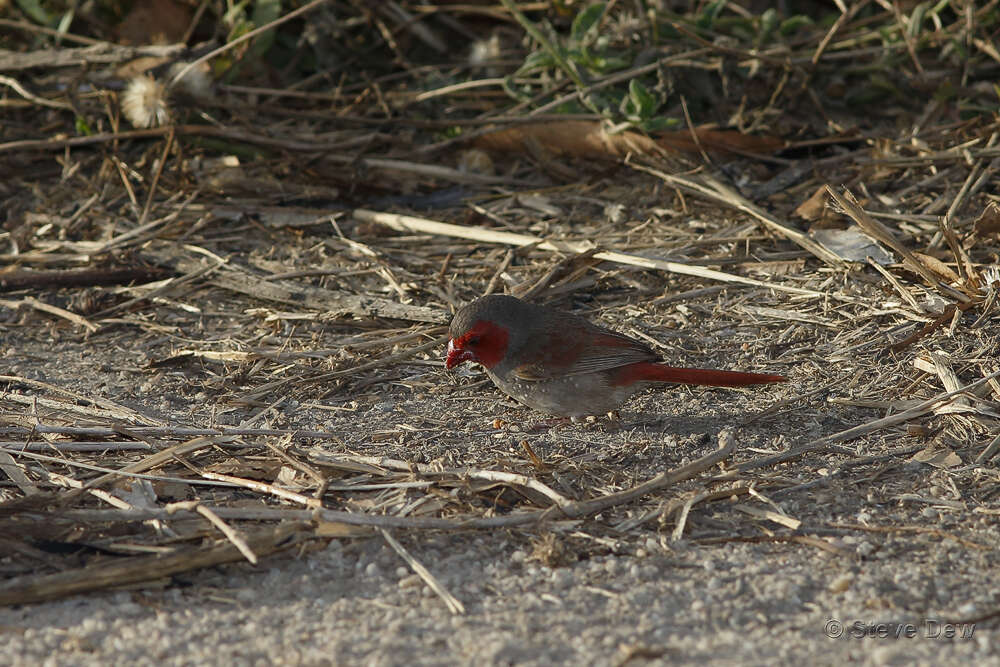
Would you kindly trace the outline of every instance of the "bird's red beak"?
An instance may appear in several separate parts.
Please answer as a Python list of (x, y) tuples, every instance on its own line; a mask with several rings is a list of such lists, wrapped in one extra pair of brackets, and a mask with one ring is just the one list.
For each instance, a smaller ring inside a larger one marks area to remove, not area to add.
[(455, 346), (453, 338), (447, 343), (447, 355), (445, 365), (447, 369), (451, 369), (467, 361), (475, 361), (476, 357), (471, 351), (464, 349)]

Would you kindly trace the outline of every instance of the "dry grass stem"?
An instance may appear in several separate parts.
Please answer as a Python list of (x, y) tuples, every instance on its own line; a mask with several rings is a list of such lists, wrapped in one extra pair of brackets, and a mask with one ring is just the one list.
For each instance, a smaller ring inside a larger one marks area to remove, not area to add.
[(434, 592), (438, 595), (453, 614), (461, 615), (465, 613), (465, 608), (463, 604), (444, 588), (441, 584), (426, 567), (410, 554), (384, 527), (380, 532), (384, 539), (392, 548)]

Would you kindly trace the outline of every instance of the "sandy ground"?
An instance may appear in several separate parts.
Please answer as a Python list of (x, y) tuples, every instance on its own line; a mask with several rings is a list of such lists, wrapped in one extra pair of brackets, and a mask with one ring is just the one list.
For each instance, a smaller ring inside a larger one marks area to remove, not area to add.
[[(998, 532), (995, 517), (900, 500), (902, 490), (949, 497), (988, 472), (974, 465), (959, 473), (892, 456), (833, 476), (836, 454), (819, 454), (777, 467), (781, 475), (815, 483), (774, 497), (780, 509), (804, 523), (796, 535), (814, 535), (837, 552), (800, 542), (751, 541), (788, 530), (736, 513), (727, 500), (693, 508), (684, 538), (672, 540), (673, 518), (616, 534), (608, 515), (516, 531), (394, 534), (466, 608), (454, 615), (379, 536), (331, 540), (314, 551), (183, 574), (158, 587), (87, 595), (55, 602), (0, 609), (4, 665), (150, 664), (313, 665), (498, 664), (792, 664), (1000, 664), (995, 619), (974, 625), (953, 623), (988, 613), (1000, 603), (996, 573)], [(526, 439), (543, 460), (610, 470), (638, 482), (711, 451), (722, 426), (736, 428), (740, 459), (870, 420), (872, 411), (825, 407), (805, 419), (793, 411), (750, 423), (747, 417), (804, 388), (806, 379), (754, 392), (681, 389), (639, 395), (623, 410), (620, 424), (582, 424), (525, 433), (512, 424), (532, 421), (531, 412), (502, 399), (489, 387), (465, 388), (482, 378), (474, 372), (448, 377), (438, 365), (411, 365), (394, 381), (357, 395), (350, 410), (322, 412), (292, 400), (268, 419), (272, 426), (328, 429), (343, 440), (305, 443), (312, 453), (344, 451), (495, 467), (524, 458), (517, 443)], [(217, 404), (198, 389), (212, 373), (198, 368), (152, 374), (142, 364), (168, 352), (171, 344), (151, 334), (113, 340), (61, 339), (58, 360), (44, 354), (52, 340), (42, 330), (20, 331), (21, 355), (8, 372), (91, 392), (181, 422), (238, 423), (250, 411)], [(859, 453), (878, 453), (892, 446), (874, 436), (855, 444)], [(897, 530), (835, 530), (838, 523), (909, 527)], [(430, 423), (426, 432), (397, 431), (400, 423)], [(371, 433), (401, 433), (374, 441)]]
[[(786, 548), (743, 545), (704, 548), (676, 545), (668, 552), (654, 542), (631, 553), (612, 554), (553, 569), (528, 561), (526, 551), (505, 535), (427, 539), (410, 547), (466, 606), (466, 615), (451, 615), (379, 539), (348, 545), (336, 541), (323, 551), (301, 559), (272, 561), (258, 568), (236, 567), (186, 578), (167, 591), (123, 592), (0, 611), (5, 639), (4, 663), (17, 665), (130, 664), (360, 664), (383, 665), (428, 664), (621, 664), (631, 657), (631, 664), (785, 664), (806, 660), (811, 664), (998, 664), (995, 629), (947, 624), (954, 610), (970, 612), (967, 594), (992, 587), (982, 562), (971, 562), (957, 549), (943, 545), (933, 553), (891, 555), (859, 565)], [(906, 572), (934, 572), (930, 580)], [(853, 546), (864, 552), (872, 543), (862, 541)]]

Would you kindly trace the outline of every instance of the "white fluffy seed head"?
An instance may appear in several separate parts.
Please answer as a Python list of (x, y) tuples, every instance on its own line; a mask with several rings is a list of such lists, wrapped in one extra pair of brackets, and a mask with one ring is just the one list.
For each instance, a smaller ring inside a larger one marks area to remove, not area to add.
[[(181, 92), (197, 99), (209, 98), (212, 94), (212, 79), (209, 73), (209, 67), (207, 63), (202, 63), (187, 71), (177, 83), (171, 85)], [(181, 61), (173, 64), (169, 69), (166, 80), (171, 83), (180, 72), (188, 67), (189, 63)]]
[(146, 75), (140, 75), (131, 79), (122, 98), (122, 111), (127, 120), (136, 128), (148, 128), (163, 125), (169, 121), (170, 115), (165, 85)]
[(498, 33), (494, 33), (492, 36), (486, 39), (477, 40), (472, 43), (468, 60), (470, 65), (482, 65), (501, 58), (501, 46)]

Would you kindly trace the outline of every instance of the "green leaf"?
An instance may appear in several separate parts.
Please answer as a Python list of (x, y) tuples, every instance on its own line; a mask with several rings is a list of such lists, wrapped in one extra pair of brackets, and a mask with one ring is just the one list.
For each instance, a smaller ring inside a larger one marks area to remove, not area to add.
[(529, 102), (533, 97), (521, 87), (516, 84), (513, 76), (504, 77), (502, 86), (507, 95), (520, 102)]
[(724, 8), (728, 4), (728, 0), (716, 0), (707, 5), (702, 13), (697, 19), (696, 24), (699, 28), (706, 29), (712, 28), (716, 20)]
[(760, 31), (758, 35), (758, 45), (766, 44), (771, 35), (778, 26), (779, 20), (779, 16), (777, 11), (772, 8), (765, 11), (760, 18)]
[(909, 36), (914, 37), (920, 34), (921, 27), (928, 10), (928, 3), (922, 2), (917, 5), (912, 12), (907, 30)]
[(90, 136), (94, 134), (90, 126), (87, 122), (84, 117), (78, 115), (75, 118), (75, 129), (78, 135), (86, 136)]
[[(267, 25), (281, 16), (281, 0), (256, 0), (251, 20), (255, 27)], [(248, 51), (248, 57), (255, 59), (263, 57), (270, 49), (274, 42), (275, 36), (275, 30), (268, 30), (254, 38), (252, 45)]]
[(632, 66), (632, 61), (622, 57), (610, 56), (603, 59), (604, 63), (604, 71), (616, 71)]
[(257, 0), (251, 17), (254, 23), (259, 26), (264, 25), (279, 18), (281, 14), (281, 0)]
[(610, 72), (622, 69), (630, 65), (630, 62), (621, 58), (610, 56), (597, 55), (586, 48), (582, 48), (568, 51), (565, 55), (568, 61), (592, 73), (604, 74)]
[(678, 128), (681, 124), (681, 119), (661, 116), (648, 119), (639, 124), (640, 128), (647, 133), (653, 133)]
[(53, 21), (47, 11), (43, 8), (38, 0), (16, 0), (17, 6), (32, 20), (36, 23), (46, 26), (50, 25)]
[(659, 105), (655, 98), (638, 79), (632, 79), (629, 83), (629, 96), (636, 113), (639, 117), (645, 119), (650, 117), (655, 112)]
[(573, 48), (566, 50), (565, 58), (569, 61), (588, 69), (592, 69), (593, 62), (589, 52), (586, 48), (572, 49)]
[(789, 36), (793, 34), (803, 27), (814, 25), (814, 21), (810, 17), (803, 15), (795, 15), (781, 22), (779, 30), (782, 36)]
[(630, 121), (635, 122), (639, 120), (634, 104), (631, 98), (627, 93), (622, 98), (619, 106), (619, 110), (622, 116), (623, 116)]
[(605, 3), (597, 3), (587, 7), (576, 16), (572, 24), (570, 37), (571, 43), (579, 44), (584, 41), (590, 32), (595, 29), (604, 14), (606, 7)]
[(552, 68), (557, 65), (555, 58), (547, 51), (543, 49), (532, 53), (527, 56), (519, 69), (515, 72), (515, 76), (522, 76), (539, 70)]

